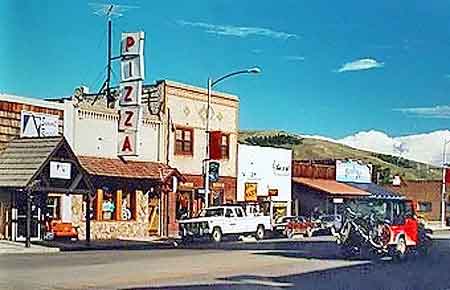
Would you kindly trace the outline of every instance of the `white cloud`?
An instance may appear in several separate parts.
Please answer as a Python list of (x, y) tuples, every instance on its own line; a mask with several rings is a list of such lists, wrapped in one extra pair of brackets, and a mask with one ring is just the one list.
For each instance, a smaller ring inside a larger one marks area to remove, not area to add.
[[(387, 154), (394, 155), (421, 162), (438, 166), (442, 164), (442, 148), (444, 140), (450, 140), (450, 130), (437, 131), (421, 134), (397, 137), (392, 137), (382, 132), (373, 130), (365, 132), (359, 132), (353, 135), (352, 135), (336, 141), (338, 142), (358, 149)], [(450, 157), (450, 153), (447, 158), (447, 161)]]
[(218, 35), (233, 36), (237, 37), (260, 36), (278, 39), (286, 40), (292, 38), (298, 38), (299, 36), (295, 34), (285, 32), (277, 31), (271, 29), (259, 27), (232, 26), (230, 25), (218, 25), (201, 22), (193, 22), (181, 20), (176, 22), (180, 25), (194, 27), (203, 29), (205, 32)]
[(450, 119), (450, 106), (446, 105), (441, 105), (443, 106), (427, 107), (403, 108), (394, 109), (394, 111), (402, 112), (402, 113), (418, 117), (427, 118), (449, 119)]
[(385, 63), (378, 62), (377, 60), (369, 58), (363, 58), (365, 59), (354, 60), (356, 61), (346, 63), (340, 68), (336, 71), (339, 72), (356, 71), (360, 70), (364, 70), (383, 67)]
[(291, 61), (304, 61), (305, 59), (306, 58), (302, 56), (298, 56), (292, 55), (291, 56), (287, 56), (283, 57), (286, 59), (284, 60)]

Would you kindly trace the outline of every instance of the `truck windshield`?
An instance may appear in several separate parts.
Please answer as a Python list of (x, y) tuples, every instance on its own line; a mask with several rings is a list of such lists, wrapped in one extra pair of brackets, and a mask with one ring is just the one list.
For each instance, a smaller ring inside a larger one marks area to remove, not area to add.
[(199, 217), (216, 217), (223, 216), (224, 214), (224, 209), (222, 208), (216, 208), (214, 209), (204, 209), (200, 212)]

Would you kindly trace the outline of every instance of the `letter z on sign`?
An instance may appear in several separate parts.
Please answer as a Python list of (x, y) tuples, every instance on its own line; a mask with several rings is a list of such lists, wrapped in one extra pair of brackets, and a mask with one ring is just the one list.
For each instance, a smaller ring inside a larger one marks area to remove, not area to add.
[(137, 131), (139, 123), (140, 115), (140, 107), (132, 107), (128, 108), (122, 108), (120, 111), (119, 126), (119, 130), (122, 131)]
[(122, 106), (138, 105), (141, 103), (142, 81), (134, 81), (132, 82), (121, 83), (120, 86), (120, 94), (119, 105)]

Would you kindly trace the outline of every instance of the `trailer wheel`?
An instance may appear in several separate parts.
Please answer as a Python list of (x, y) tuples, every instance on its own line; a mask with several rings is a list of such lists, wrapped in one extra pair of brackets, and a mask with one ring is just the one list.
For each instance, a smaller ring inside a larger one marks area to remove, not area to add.
[(220, 228), (219, 227), (215, 227), (212, 232), (211, 237), (214, 242), (218, 243), (222, 241), (223, 234), (222, 233)]

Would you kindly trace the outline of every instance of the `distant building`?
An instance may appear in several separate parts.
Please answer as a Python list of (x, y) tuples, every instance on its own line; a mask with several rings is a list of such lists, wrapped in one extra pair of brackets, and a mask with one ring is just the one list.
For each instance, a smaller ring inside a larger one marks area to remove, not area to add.
[(291, 179), (292, 151), (287, 149), (268, 147), (255, 146), (238, 144), (238, 167), (237, 190), (237, 201), (249, 205), (253, 205), (264, 211), (275, 220), (281, 216), (291, 215), (291, 204), (292, 196)]
[[(428, 221), (440, 221), (441, 215), (441, 202), (442, 180), (404, 180), (400, 178), (398, 183), (391, 185), (387, 185), (384, 187), (401, 194), (407, 198), (415, 201), (417, 206), (417, 213)], [(450, 204), (448, 198), (446, 198), (446, 210), (447, 216), (450, 216)]]

